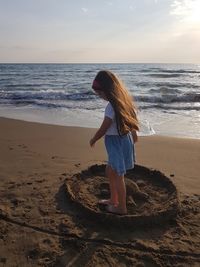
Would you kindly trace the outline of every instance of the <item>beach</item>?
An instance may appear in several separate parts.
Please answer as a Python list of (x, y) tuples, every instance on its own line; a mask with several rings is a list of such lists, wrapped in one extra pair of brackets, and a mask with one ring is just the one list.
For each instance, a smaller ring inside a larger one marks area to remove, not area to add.
[(148, 168), (155, 169), (165, 174), (177, 188), (180, 205), (180, 210), (174, 220), (165, 224), (150, 227), (126, 229), (121, 226), (120, 230), (112, 226), (106, 227), (101, 223), (89, 221), (73, 209), (66, 198), (65, 185), (66, 178), (72, 177), (74, 173), (79, 173), (92, 165), (106, 163), (106, 153), (104, 149), (103, 139), (98, 142), (93, 149), (89, 145), (89, 140), (97, 130), (90, 128), (64, 126), (36, 123), (4, 118), (0, 118), (0, 266), (139, 266), (200, 266), (200, 260), (200, 164), (200, 139), (168, 137), (156, 135), (140, 137), (136, 146), (137, 164)]

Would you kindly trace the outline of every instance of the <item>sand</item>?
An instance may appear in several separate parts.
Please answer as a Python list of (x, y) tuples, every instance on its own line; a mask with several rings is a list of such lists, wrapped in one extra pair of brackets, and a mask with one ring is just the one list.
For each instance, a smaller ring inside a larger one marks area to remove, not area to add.
[(150, 168), (156, 169), (166, 175), (173, 183), (177, 189), (180, 207), (174, 219), (154, 225), (138, 226), (127, 227), (122, 224), (118, 227), (93, 220), (74, 206), (67, 198), (66, 191), (66, 181), (91, 166), (105, 164), (106, 156), (102, 139), (97, 143), (94, 148), (90, 148), (89, 141), (96, 129), (57, 126), (26, 122), (10, 119), (0, 118), (0, 266), (139, 266), (200, 266), (200, 183), (199, 179), (200, 167), (200, 140), (157, 136), (141, 137), (136, 145), (137, 159), (137, 164)]

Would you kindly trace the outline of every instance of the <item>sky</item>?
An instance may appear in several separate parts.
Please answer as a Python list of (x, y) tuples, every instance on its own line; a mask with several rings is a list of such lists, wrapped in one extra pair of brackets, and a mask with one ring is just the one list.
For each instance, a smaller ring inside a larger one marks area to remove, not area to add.
[(0, 0), (0, 63), (112, 63), (200, 63), (200, 0), (72, 0)]

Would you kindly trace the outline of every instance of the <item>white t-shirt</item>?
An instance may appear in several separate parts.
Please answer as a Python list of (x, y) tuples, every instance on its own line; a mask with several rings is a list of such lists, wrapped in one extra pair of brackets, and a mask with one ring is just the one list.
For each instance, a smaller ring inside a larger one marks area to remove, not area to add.
[(113, 108), (110, 102), (109, 102), (106, 107), (105, 110), (105, 115), (103, 116), (108, 117), (111, 119), (112, 119), (112, 123), (111, 125), (106, 132), (105, 135), (119, 135), (117, 130), (117, 126), (116, 122), (115, 113)]

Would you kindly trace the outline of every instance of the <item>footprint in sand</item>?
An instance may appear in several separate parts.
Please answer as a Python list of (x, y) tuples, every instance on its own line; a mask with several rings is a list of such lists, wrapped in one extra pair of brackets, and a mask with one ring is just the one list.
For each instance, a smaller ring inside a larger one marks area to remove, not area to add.
[(79, 163), (73, 165), (76, 167), (80, 167), (81, 164)]

